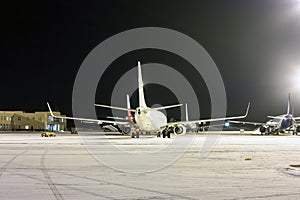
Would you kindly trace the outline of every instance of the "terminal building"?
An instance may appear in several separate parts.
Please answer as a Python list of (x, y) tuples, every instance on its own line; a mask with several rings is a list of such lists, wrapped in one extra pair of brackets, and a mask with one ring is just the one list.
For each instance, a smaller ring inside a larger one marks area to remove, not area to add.
[[(66, 130), (67, 126), (67, 123), (65, 119), (63, 119), (53, 118), (50, 114), (50, 112), (41, 112), (27, 113), (23, 111), (0, 111), (0, 130), (5, 131), (25, 130), (38, 131), (42, 131), (46, 130), (51, 131), (62, 131)], [(60, 116), (66, 116), (61, 114), (60, 112), (53, 112), (55, 115)]]

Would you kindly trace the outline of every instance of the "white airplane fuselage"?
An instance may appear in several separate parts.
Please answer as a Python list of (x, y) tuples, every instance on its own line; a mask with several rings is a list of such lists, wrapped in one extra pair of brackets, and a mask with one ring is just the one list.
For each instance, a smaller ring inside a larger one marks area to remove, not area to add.
[(162, 112), (154, 110), (151, 110), (151, 108), (137, 108), (137, 111), (135, 115), (135, 120), (139, 128), (144, 131), (154, 132), (162, 130), (162, 127), (166, 125), (167, 123), (167, 118)]

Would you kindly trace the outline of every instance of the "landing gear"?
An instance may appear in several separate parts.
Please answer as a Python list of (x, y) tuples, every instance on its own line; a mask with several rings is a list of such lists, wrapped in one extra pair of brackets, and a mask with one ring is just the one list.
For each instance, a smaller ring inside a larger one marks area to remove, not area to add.
[(165, 138), (167, 134), (167, 131), (165, 130), (163, 130), (162, 135), (163, 133), (163, 138)]
[(171, 136), (171, 134), (169, 130), (167, 133), (167, 137), (170, 138)]
[(164, 129), (162, 132), (163, 138), (167, 138), (165, 137), (170, 138), (171, 138), (172, 129)]

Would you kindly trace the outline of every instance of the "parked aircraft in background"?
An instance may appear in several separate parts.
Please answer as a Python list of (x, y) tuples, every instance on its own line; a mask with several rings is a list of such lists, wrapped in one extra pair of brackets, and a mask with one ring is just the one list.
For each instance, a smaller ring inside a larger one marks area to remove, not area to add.
[(254, 122), (234, 121), (229, 121), (233, 123), (249, 124), (256, 125), (254, 126), (260, 125), (259, 131), (263, 134), (269, 135), (270, 134), (277, 134), (287, 132), (292, 132), (293, 135), (297, 134), (297, 125), (300, 125), (296, 120), (300, 120), (300, 117), (294, 117), (292, 113), (291, 112), (291, 106), (290, 95), (289, 93), (288, 100), (287, 109), (287, 113), (285, 114), (280, 115), (276, 116), (267, 116), (272, 120), (267, 121), (266, 123)]

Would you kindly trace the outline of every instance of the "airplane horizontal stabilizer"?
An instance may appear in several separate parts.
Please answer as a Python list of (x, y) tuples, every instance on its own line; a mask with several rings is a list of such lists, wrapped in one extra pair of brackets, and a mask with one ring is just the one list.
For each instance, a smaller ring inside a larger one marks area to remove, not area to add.
[(93, 104), (98, 107), (102, 107), (114, 109), (127, 111), (136, 112), (136, 110), (135, 109), (131, 109), (118, 107), (111, 106), (99, 104)]
[(163, 106), (164, 107), (151, 108), (153, 110), (157, 110), (155, 111), (159, 110), (162, 110), (171, 108), (178, 107), (182, 106), (184, 104), (177, 104), (177, 105)]

